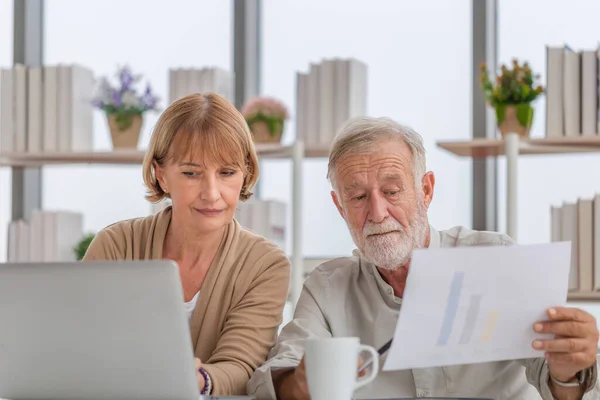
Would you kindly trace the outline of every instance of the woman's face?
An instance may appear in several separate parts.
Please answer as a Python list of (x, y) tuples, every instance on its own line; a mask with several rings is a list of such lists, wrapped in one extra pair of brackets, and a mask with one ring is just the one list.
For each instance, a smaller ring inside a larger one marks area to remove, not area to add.
[(244, 181), (244, 172), (238, 167), (215, 162), (210, 165), (201, 161), (173, 160), (163, 167), (155, 165), (156, 175), (164, 191), (170, 195), (172, 202), (173, 217), (178, 223), (188, 225), (187, 231), (205, 234), (219, 230), (231, 222), (235, 213)]

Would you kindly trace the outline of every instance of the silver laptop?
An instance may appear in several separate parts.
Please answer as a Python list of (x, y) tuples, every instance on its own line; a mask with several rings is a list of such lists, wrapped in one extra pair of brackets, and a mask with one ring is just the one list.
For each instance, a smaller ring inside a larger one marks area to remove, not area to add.
[(177, 264), (169, 261), (0, 264), (0, 398), (16, 400), (23, 399), (92, 399), (197, 400), (199, 396), (193, 357), (193, 350)]

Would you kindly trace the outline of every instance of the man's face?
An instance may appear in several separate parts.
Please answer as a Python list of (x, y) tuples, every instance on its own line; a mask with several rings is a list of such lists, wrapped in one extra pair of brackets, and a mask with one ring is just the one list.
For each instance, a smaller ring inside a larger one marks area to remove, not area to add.
[(372, 153), (346, 156), (338, 161), (335, 168), (337, 189), (332, 195), (338, 209), (348, 226), (354, 242), (365, 258), (380, 268), (393, 270), (408, 263), (414, 248), (424, 247), (429, 230), (427, 210), (432, 198), (434, 181), (433, 174), (428, 172), (416, 188), (412, 168), (412, 156), (407, 144), (397, 140), (388, 140), (380, 143)]

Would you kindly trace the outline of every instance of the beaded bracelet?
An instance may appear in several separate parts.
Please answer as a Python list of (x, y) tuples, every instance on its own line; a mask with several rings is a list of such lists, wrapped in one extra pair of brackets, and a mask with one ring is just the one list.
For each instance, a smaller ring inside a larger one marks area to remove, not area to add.
[(204, 387), (200, 393), (202, 395), (207, 395), (211, 394), (212, 390), (212, 383), (211, 379), (209, 375), (203, 368), (199, 368), (198, 371), (203, 377), (205, 381)]

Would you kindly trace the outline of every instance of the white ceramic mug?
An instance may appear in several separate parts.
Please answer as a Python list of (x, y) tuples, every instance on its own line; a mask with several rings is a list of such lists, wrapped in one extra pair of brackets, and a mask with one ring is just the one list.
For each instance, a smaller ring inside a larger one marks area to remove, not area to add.
[[(373, 381), (377, 375), (379, 368), (379, 356), (375, 348), (367, 345), (361, 345), (358, 337), (344, 337), (340, 338), (308, 339), (305, 344), (305, 362), (307, 382), (311, 400), (351, 400), (355, 390)], [(363, 352), (369, 352), (372, 359), (372, 365), (369, 372), (364, 377), (357, 377), (359, 355)]]

